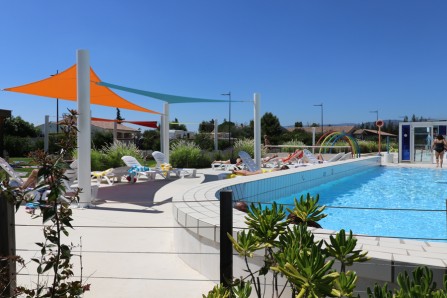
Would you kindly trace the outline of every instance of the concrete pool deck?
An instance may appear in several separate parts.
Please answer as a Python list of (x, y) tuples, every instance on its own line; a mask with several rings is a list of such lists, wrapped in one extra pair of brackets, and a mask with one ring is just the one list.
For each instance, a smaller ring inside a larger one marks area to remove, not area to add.
[[(173, 236), (174, 232), (172, 210), (172, 196), (204, 181), (206, 172), (214, 173), (210, 169), (198, 170), (198, 177), (168, 180), (160, 179), (153, 181), (142, 180), (136, 184), (118, 183), (112, 186), (102, 184), (98, 192), (98, 204), (96, 208), (82, 209), (73, 208), (74, 230), (70, 231), (70, 241), (78, 245), (82, 235), (82, 260), (84, 280), (91, 284), (91, 289), (83, 297), (106, 297), (110, 298), (141, 297), (183, 297), (188, 298), (199, 297), (212, 289), (216, 282), (210, 280), (185, 264), (176, 252)], [(43, 240), (41, 223), (40, 219), (32, 219), (22, 206), (16, 214), (16, 238), (17, 254), (28, 260), (39, 255), (38, 248), (35, 243)], [(26, 274), (36, 274), (32, 264), (28, 264), (28, 268), (21, 270), (18, 277), (19, 285), (30, 285), (35, 276), (26, 276)], [(79, 259), (73, 258), (74, 267), (79, 268)]]
[[(99, 203), (96, 208), (86, 209), (73, 209), (73, 215), (75, 228), (70, 235), (70, 242), (79, 243), (82, 235), (83, 276), (92, 284), (91, 291), (86, 293), (85, 297), (200, 297), (212, 288), (218, 282), (218, 276), (213, 275), (218, 264), (218, 250), (213, 246), (217, 243), (218, 228), (213, 221), (212, 226), (200, 228), (198, 220), (194, 222), (193, 217), (198, 215), (197, 208), (204, 208), (202, 214), (207, 216), (213, 212), (199, 203), (190, 203), (195, 209), (193, 213), (178, 214), (172, 202), (182, 198), (186, 194), (195, 194), (197, 198), (214, 195), (214, 191), (235, 182), (239, 183), (266, 177), (255, 176), (224, 180), (214, 182), (223, 172), (210, 169), (199, 169), (197, 178), (174, 179), (170, 180), (143, 181), (133, 185), (126, 183), (119, 183), (113, 186), (102, 185), (98, 193)], [(360, 264), (353, 268), (365, 279), (359, 283), (359, 288), (373, 285), (373, 280), (392, 282), (401, 269), (411, 270), (415, 264), (424, 263), (444, 273), (447, 266), (447, 244), (384, 238), (358, 237), (359, 249), (368, 250), (369, 254), (376, 261)], [(22, 207), (16, 215), (17, 254), (27, 259), (38, 254), (34, 243), (42, 240), (40, 224), (40, 219), (32, 220)], [(234, 227), (242, 227), (244, 213), (234, 210)], [(432, 167), (436, 165), (387, 164), (391, 166)], [(20, 275), (18, 280), (22, 283), (31, 283), (32, 277)], [(314, 232), (323, 238), (333, 231), (320, 230)], [(35, 274), (31, 267), (20, 272), (24, 274)], [(317, 168), (326, 168), (331, 165), (325, 164)], [(271, 173), (270, 175), (283, 175), (280, 173)], [(78, 266), (77, 260), (73, 259), (75, 266)], [(296, 171), (305, 171), (304, 167)], [(238, 264), (237, 257), (234, 264)], [(199, 234), (200, 229), (204, 235)]]

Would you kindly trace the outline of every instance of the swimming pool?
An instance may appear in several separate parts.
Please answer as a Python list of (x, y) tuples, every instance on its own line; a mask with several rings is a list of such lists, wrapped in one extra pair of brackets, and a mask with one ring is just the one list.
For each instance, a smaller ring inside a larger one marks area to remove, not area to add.
[(384, 208), (431, 210), (445, 210), (447, 195), (447, 171), (443, 170), (430, 169), (374, 167), (374, 168), (308, 189), (296, 194), (276, 200), (277, 203), (288, 204), (293, 204), (293, 198), (298, 198), (303, 194), (320, 195), (320, 204), (328, 206), (324, 212), (329, 215), (319, 222), (323, 228), (333, 230), (351, 230), (356, 234), (405, 238), (414, 238), (447, 239), (447, 232), (446, 213), (438, 211), (403, 211), (369, 210), (329, 208), (330, 207)]

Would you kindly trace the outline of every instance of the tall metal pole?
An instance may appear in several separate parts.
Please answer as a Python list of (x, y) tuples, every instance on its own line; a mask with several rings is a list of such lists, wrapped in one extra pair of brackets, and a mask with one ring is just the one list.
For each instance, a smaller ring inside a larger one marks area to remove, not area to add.
[(229, 144), (231, 148), (231, 90), (230, 92), (223, 94), (220, 95), (229, 96), (229, 112), (228, 133), (229, 133), (228, 138)]
[[(57, 133), (59, 133), (59, 100), (60, 99), (56, 98), (57, 102), (56, 111), (56, 123)], [(58, 75), (58, 69), (55, 75), (50, 75), (53, 76)]]
[(318, 106), (321, 107), (321, 131), (322, 135), (324, 134), (323, 127), (323, 103), (319, 104), (315, 104), (314, 106)]
[(378, 110), (374, 110), (376, 111), (370, 111), (370, 113), (376, 113), (376, 120), (377, 122), (379, 118), (378, 115)]

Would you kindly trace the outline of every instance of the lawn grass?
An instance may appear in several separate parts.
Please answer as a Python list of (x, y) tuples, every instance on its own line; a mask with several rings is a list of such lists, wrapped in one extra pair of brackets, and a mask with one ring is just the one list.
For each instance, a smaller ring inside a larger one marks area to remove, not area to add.
[[(9, 162), (11, 165), (18, 162), (21, 162), (21, 165), (27, 166), (31, 166), (35, 164), (32, 163), (33, 159), (28, 157), (10, 157), (9, 160)], [(17, 172), (23, 172), (27, 173), (26, 177), (27, 176), (30, 174), (33, 169), (34, 168), (25, 168), (21, 167), (19, 168), (15, 168), (13, 169)]]

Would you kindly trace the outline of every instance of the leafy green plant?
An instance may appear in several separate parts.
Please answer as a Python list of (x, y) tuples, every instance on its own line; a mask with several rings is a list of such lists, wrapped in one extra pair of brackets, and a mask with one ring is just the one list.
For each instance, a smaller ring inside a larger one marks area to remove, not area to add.
[(287, 262), (285, 265), (280, 265), (270, 269), (283, 273), (292, 285), (294, 289), (298, 293), (297, 297), (319, 297), (332, 296), (337, 294), (336, 290), (333, 286), (333, 282), (339, 277), (339, 272), (331, 272), (330, 270), (334, 261), (332, 260), (327, 261), (320, 246), (314, 245), (309, 249), (301, 250), (297, 255), (297, 267)]
[[(77, 127), (75, 126), (77, 111), (70, 111), (70, 115), (63, 120), (63, 131), (65, 135), (60, 144), (64, 151), (56, 155), (49, 155), (41, 150), (30, 154), (41, 167), (38, 173), (40, 181), (33, 191), (47, 187), (45, 200), (39, 199), (39, 206), (40, 214), (33, 215), (34, 218), (41, 218), (45, 226), (43, 230), (44, 241), (36, 243), (40, 249), (40, 257), (31, 259), (37, 264), (38, 278), (34, 288), (17, 287), (18, 296), (23, 295), (27, 297), (81, 297), (84, 292), (88, 290), (90, 285), (82, 283), (82, 264), (80, 280), (74, 279), (73, 266), (71, 262), (73, 245), (68, 245), (63, 242), (63, 235), (68, 236), (73, 220), (70, 205), (78, 200), (79, 191), (71, 194), (67, 193), (63, 182), (65, 178), (64, 172), (67, 165), (63, 159), (66, 155), (70, 156), (76, 146)], [(27, 191), (16, 187), (8, 186), (7, 180), (0, 194), (0, 199), (7, 199), (16, 204), (17, 211), (21, 204), (28, 200)], [(51, 279), (45, 280), (44, 275)], [(51, 270), (52, 274), (48, 274)]]
[(372, 289), (368, 287), (367, 290), (367, 294), (369, 298), (392, 298), (393, 296), (393, 294), (391, 290), (388, 290), (388, 286), (386, 283), (381, 287), (377, 284), (374, 285), (373, 289)]
[(394, 297), (398, 298), (417, 297), (431, 297), (436, 298), (447, 297), (447, 275), (444, 275), (442, 288), (437, 288), (436, 282), (433, 282), (433, 273), (427, 266), (420, 266), (413, 271), (411, 276), (405, 271), (399, 274), (397, 278), (398, 288), (394, 290), (394, 293), (387, 289), (387, 285), (386, 283), (381, 287), (377, 284), (374, 285), (373, 289), (369, 288), (367, 290), (368, 297), (373, 298), (385, 298)]
[(317, 222), (322, 219), (326, 217), (327, 215), (323, 213), (325, 206), (319, 206), (318, 201), (319, 203), (319, 197), (318, 193), (314, 198), (308, 192), (305, 198), (302, 194), (299, 201), (295, 197), (294, 202), (295, 207), (292, 209), (286, 208), (290, 213), (290, 217), (297, 223), (302, 223), (308, 226), (311, 226), (321, 228), (321, 227)]
[[(353, 272), (341, 273), (334, 271), (332, 267), (335, 259), (331, 257), (323, 247), (323, 240), (315, 241), (314, 236), (305, 223), (317, 221), (326, 216), (323, 212), (325, 206), (318, 206), (318, 197), (312, 198), (308, 193), (306, 197), (302, 196), (300, 200), (296, 200), (294, 209), (288, 211), (300, 216), (303, 220), (297, 225), (290, 226), (292, 219), (286, 219), (283, 207), (274, 203), (268, 208), (252, 204), (245, 218), (248, 229), (238, 232), (236, 240), (228, 234), (234, 248), (244, 259), (248, 275), (240, 280), (249, 279), (251, 284), (254, 288), (257, 297), (263, 297), (263, 288), (261, 282), (261, 277), (265, 280), (268, 272), (272, 273), (272, 296), (280, 297), (289, 283), (296, 297), (322, 297), (326, 295), (340, 297), (351, 297), (355, 288), (357, 277)], [(248, 259), (254, 257), (257, 251), (263, 251), (264, 263), (260, 269), (255, 271), (250, 267)], [(284, 275), (287, 279), (286, 284), (281, 288), (278, 282), (279, 275)], [(353, 262), (358, 262), (359, 258), (352, 258)], [(348, 241), (351, 245), (353, 240)], [(348, 261), (347, 266), (352, 264)]]
[(329, 237), (330, 241), (329, 243), (325, 241), (326, 247), (326, 251), (329, 255), (333, 257), (341, 263), (341, 267), (340, 271), (345, 272), (347, 266), (351, 266), (355, 262), (364, 262), (370, 259), (366, 256), (368, 252), (364, 252), (355, 249), (357, 243), (357, 239), (353, 237), (352, 231), (350, 231), (348, 237), (346, 234), (344, 229), (342, 229), (334, 236)]

